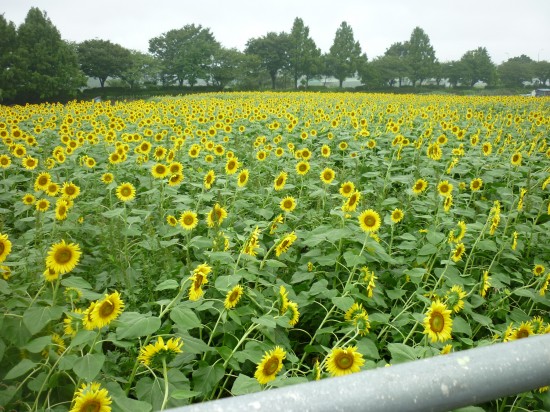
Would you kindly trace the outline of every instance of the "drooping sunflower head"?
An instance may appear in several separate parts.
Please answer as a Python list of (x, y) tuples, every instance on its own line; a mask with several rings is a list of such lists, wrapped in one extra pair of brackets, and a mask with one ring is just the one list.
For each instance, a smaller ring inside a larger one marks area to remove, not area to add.
[(513, 166), (520, 166), (522, 161), (522, 156), (521, 152), (515, 152), (511, 157), (510, 161)]
[(457, 262), (461, 260), (465, 252), (465, 245), (462, 243), (458, 243), (452, 253), (451, 258), (454, 262)]
[(287, 177), (287, 173), (283, 171), (283, 172), (280, 173), (274, 181), (274, 189), (277, 191), (279, 191), (283, 189), (286, 183)]
[(289, 301), (287, 305), (287, 312), (286, 312), (289, 316), (289, 324), (290, 326), (294, 326), (298, 323), (300, 315), (297, 302)]
[(363, 231), (367, 233), (374, 232), (378, 231), (381, 225), (381, 219), (378, 213), (371, 209), (367, 209), (361, 213), (358, 219), (360, 226)]
[(344, 203), (342, 207), (342, 210), (346, 212), (351, 212), (355, 211), (358, 205), (361, 198), (361, 193), (357, 190), (355, 190), (347, 199)]
[(184, 180), (184, 176), (183, 173), (178, 173), (176, 174), (172, 174), (169, 179), (168, 181), (168, 185), (174, 187), (179, 185)]
[(327, 371), (333, 376), (343, 376), (360, 371), (360, 367), (364, 365), (365, 361), (361, 353), (357, 352), (357, 347), (353, 346), (349, 346), (345, 348), (334, 348), (327, 357), (326, 366)]
[(464, 307), (464, 298), (467, 296), (461, 286), (457, 285), (453, 285), (451, 289), (446, 293), (446, 303), (452, 308), (453, 312), (457, 313), (461, 311)]
[(177, 226), (178, 220), (175, 216), (171, 215), (167, 215), (166, 220), (169, 225), (173, 227)]
[(365, 312), (361, 303), (359, 303), (355, 302), (346, 312), (344, 318), (347, 322), (355, 318), (354, 317), (360, 314)]

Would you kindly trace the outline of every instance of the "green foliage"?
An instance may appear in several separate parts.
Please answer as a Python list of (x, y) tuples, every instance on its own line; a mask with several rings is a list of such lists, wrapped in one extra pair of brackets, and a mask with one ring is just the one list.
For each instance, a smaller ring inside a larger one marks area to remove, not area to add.
[(327, 73), (332, 75), (338, 79), (341, 87), (346, 77), (350, 77), (355, 75), (357, 71), (361, 70), (362, 65), (366, 64), (367, 58), (365, 54), (362, 54), (360, 43), (355, 41), (352, 28), (344, 20), (339, 27), (336, 32), (334, 40), (329, 52), (326, 57)]
[(409, 40), (406, 45), (407, 51), (406, 57), (409, 68), (408, 76), (414, 86), (418, 80), (421, 86), (423, 80), (430, 78), (434, 75), (435, 65), (436, 61), (435, 52), (430, 42), (428, 35), (419, 27), (415, 27), (412, 32)]
[[(132, 67), (133, 60), (130, 51), (117, 44), (114, 44), (107, 40), (94, 39), (92, 40), (87, 40), (79, 44), (77, 49), (79, 62), (82, 70), (88, 77), (96, 78), (100, 81), (101, 87), (104, 87), (107, 77), (119, 78)], [(142, 58), (140, 53), (136, 58)]]
[(271, 79), (272, 89), (275, 89), (277, 75), (282, 71), (288, 69), (289, 65), (289, 46), (290, 42), (289, 35), (284, 32), (278, 34), (274, 32), (269, 32), (263, 37), (249, 39), (246, 45), (245, 53), (251, 55), (255, 55), (259, 57), (262, 67), (268, 72)]

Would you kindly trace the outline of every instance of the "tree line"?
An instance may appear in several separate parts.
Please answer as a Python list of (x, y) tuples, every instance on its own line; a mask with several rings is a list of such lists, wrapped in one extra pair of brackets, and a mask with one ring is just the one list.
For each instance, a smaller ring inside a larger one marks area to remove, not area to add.
[(19, 28), (0, 15), (0, 102), (26, 102), (66, 100), (77, 96), (77, 91), (85, 86), (88, 77), (97, 78), (102, 88), (108, 80), (131, 89), (161, 85), (196, 86), (200, 81), (221, 90), (227, 87), (244, 90), (271, 88), (307, 88), (310, 80), (336, 78), (341, 88), (346, 78), (356, 77), (368, 88), (410, 86), (420, 86), (429, 81), (439, 85), (471, 87), (481, 81), (490, 86), (522, 87), (525, 82), (537, 81), (543, 85), (550, 81), (550, 63), (546, 61), (534, 61), (526, 55), (511, 58), (499, 65), (495, 65), (485, 47), (469, 50), (457, 61), (439, 62), (428, 35), (419, 27), (414, 28), (408, 40), (390, 45), (383, 55), (370, 60), (354, 36), (352, 27), (343, 21), (336, 31), (332, 45), (327, 53), (322, 53), (309, 33), (309, 29), (300, 18), (296, 18), (289, 32), (269, 32), (263, 36), (249, 39), (243, 51), (222, 47), (209, 28), (191, 24), (169, 31), (149, 40), (148, 53), (127, 49), (108, 40), (92, 39), (77, 44), (65, 41), (45, 13), (36, 8), (31, 8)]

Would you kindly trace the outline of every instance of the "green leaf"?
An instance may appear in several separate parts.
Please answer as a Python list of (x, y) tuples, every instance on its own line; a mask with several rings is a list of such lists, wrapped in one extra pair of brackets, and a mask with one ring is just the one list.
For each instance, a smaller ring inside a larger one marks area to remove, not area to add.
[(80, 332), (79, 330), (73, 339), (72, 338), (71, 344), (72, 346), (76, 346), (84, 344), (91, 344), (95, 338), (97, 334), (97, 332), (84, 330), (80, 330)]
[(393, 290), (387, 289), (386, 292), (387, 296), (392, 300), (396, 300), (400, 298), (407, 293), (407, 291), (402, 289), (391, 289)]
[(428, 243), (423, 246), (422, 247), (418, 252), (418, 255), (423, 256), (427, 255), (431, 255), (437, 253), (438, 249), (433, 245)]
[(173, 308), (170, 313), (170, 317), (174, 322), (179, 329), (183, 330), (187, 330), (195, 328), (200, 327), (202, 323), (193, 310), (189, 308), (180, 305)]
[(228, 291), (238, 284), (242, 278), (242, 276), (238, 274), (231, 274), (233, 275), (221, 276), (220, 276), (216, 279), (215, 284), (215, 288), (222, 291)]
[(268, 327), (269, 328), (274, 328), (276, 327), (276, 323), (273, 317), (269, 315), (264, 315), (260, 318), (252, 317), (252, 321), (257, 324)]
[(475, 313), (472, 312), (471, 315), (472, 319), (479, 323), (483, 326), (488, 326), (492, 325), (492, 321), (489, 317)]
[(456, 316), (453, 320), (452, 331), (454, 333), (462, 333), (468, 336), (471, 336), (472, 332), (471, 328), (468, 322), (461, 317), (460, 316)]
[(344, 297), (333, 297), (331, 300), (334, 305), (339, 309), (343, 311), (346, 311), (351, 308), (351, 307), (354, 303), (354, 299), (348, 296)]
[(422, 280), (422, 279), (426, 272), (426, 268), (411, 268), (413, 269), (408, 269), (404, 271), (404, 274), (409, 275), (412, 282), (416, 284), (419, 284)]
[(25, 374), (36, 366), (37, 364), (28, 359), (23, 359), (16, 365), (11, 369), (8, 372), (4, 378), (4, 379), (8, 380), (16, 378), (21, 376)]
[(161, 321), (158, 317), (154, 317), (149, 314), (145, 315), (135, 312), (123, 312), (119, 318), (119, 322), (121, 326), (117, 327), (116, 332), (118, 339), (131, 339), (152, 334), (158, 330), (161, 325)]
[(199, 368), (193, 372), (192, 377), (193, 375), (193, 389), (200, 389), (201, 393), (209, 393), (223, 377), (225, 373), (223, 366), (218, 363), (211, 365), (203, 361), (199, 361)]
[(417, 355), (415, 350), (413, 348), (401, 343), (389, 343), (387, 346), (391, 354), (392, 358), (391, 363), (393, 364), (405, 362), (417, 359)]
[(42, 351), (46, 346), (52, 342), (51, 337), (51, 336), (47, 335), (49, 336), (43, 336), (35, 339), (31, 341), (26, 345), (25, 344), (24, 349), (32, 353), (38, 353)]
[(484, 239), (486, 240), (482, 240), (477, 243), (477, 248), (484, 251), (488, 251), (497, 252), (498, 250), (496, 244), (493, 240), (489, 239)]
[(377, 360), (381, 358), (380, 357), (378, 350), (375, 343), (370, 339), (366, 338), (364, 338), (357, 342), (357, 347), (359, 352), (365, 356), (369, 358)]
[(266, 265), (269, 267), (280, 268), (284, 268), (288, 266), (284, 263), (273, 259), (270, 259), (266, 261)]
[(202, 392), (200, 392), (184, 389), (178, 389), (180, 390), (176, 390), (170, 394), (171, 397), (175, 399), (188, 399), (202, 394)]
[(123, 208), (115, 208), (115, 209), (103, 212), (102, 215), (103, 216), (107, 218), (111, 218), (121, 216), (125, 209)]
[(75, 276), (71, 276), (66, 278), (62, 278), (61, 283), (63, 286), (67, 287), (71, 287), (79, 289), (92, 289), (92, 286), (87, 281), (80, 277)]
[(347, 265), (350, 267), (355, 267), (353, 266), (361, 265), (366, 263), (366, 258), (362, 255), (358, 255), (358, 254), (354, 252), (356, 251), (348, 250), (343, 255)]
[(176, 289), (179, 287), (179, 283), (175, 280), (173, 279), (169, 279), (162, 282), (155, 287), (155, 291), (159, 291)]
[(73, 369), (77, 376), (84, 379), (89, 382), (93, 380), (97, 375), (100, 371), (102, 367), (106, 357), (102, 354), (89, 354), (89, 353), (76, 360)]
[(439, 232), (433, 232), (431, 231), (427, 233), (426, 237), (427, 241), (433, 245), (437, 245), (446, 239), (446, 237), (443, 233)]
[(28, 308), (23, 315), (23, 321), (29, 332), (33, 335), (37, 333), (43, 329), (50, 321), (60, 319), (64, 311), (63, 307), (56, 306), (50, 307), (35, 307)]
[(186, 353), (197, 354), (201, 354), (208, 351), (213, 351), (213, 349), (209, 348), (206, 343), (199, 339), (192, 337), (188, 335), (182, 335), (181, 338), (184, 343), (183, 348)]
[(248, 376), (241, 374), (240, 373), (235, 380), (232, 387), (231, 391), (234, 396), (243, 395), (245, 394), (257, 392), (261, 390), (261, 386), (257, 380)]

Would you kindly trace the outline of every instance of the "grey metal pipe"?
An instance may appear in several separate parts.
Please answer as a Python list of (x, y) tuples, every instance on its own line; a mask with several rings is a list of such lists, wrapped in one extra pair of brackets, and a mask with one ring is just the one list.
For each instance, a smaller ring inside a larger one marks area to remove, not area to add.
[(460, 407), (473, 405), (550, 385), (550, 334), (501, 343), (411, 362), (361, 372), (346, 376), (290, 386), (271, 390), (172, 409), (171, 412), (286, 411), (331, 411), (376, 411), (380, 412), (411, 411), (445, 411)]

